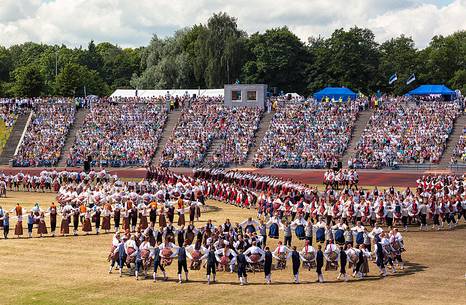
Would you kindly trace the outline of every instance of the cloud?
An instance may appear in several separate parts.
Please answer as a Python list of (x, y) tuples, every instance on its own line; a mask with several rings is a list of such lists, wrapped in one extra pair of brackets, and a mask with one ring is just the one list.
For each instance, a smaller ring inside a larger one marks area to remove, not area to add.
[(269, 28), (287, 25), (292, 30), (305, 42), (309, 36), (329, 36), (335, 28), (356, 26), (371, 28), (379, 41), (402, 34), (413, 37), (418, 47), (425, 47), (433, 34), (448, 34), (461, 29), (466, 29), (466, 0), (432, 0), (428, 1), (414, 0), (394, 0), (390, 1), (370, 0), (340, 0), (328, 1), (310, 0), (304, 1), (276, 0), (238, 0), (234, 1), (212, 0), (181, 1), (176, 0), (27, 0), (0, 0), (0, 43), (7, 46), (28, 41), (64, 44), (72, 46), (86, 45), (92, 39), (98, 42), (107, 41), (124, 46), (133, 46), (147, 45), (153, 33), (163, 37), (171, 34), (178, 29), (200, 23), (205, 23), (213, 13), (223, 11), (238, 18), (239, 27), (251, 33)]

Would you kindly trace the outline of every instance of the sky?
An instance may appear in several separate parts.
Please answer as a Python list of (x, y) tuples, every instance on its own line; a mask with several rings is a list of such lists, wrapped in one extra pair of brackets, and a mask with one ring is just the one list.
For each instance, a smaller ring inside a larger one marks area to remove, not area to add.
[(64, 44), (71, 47), (87, 46), (90, 40), (98, 42), (107, 41), (125, 47), (135, 47), (147, 45), (154, 33), (161, 37), (171, 36), (176, 30), (195, 24), (206, 23), (211, 14), (222, 11), (238, 18), (238, 26), (250, 34), (274, 27), (288, 26), (299, 38), (306, 42), (308, 38), (320, 36), (327, 37), (337, 28), (349, 28), (353, 26), (366, 27), (373, 31), (379, 43), (402, 34), (412, 37), (418, 49), (426, 47), (433, 35), (447, 35), (459, 30), (466, 30), (466, 0), (281, 0), (209, 0), (31, 0), (0, 0), (0, 45), (9, 46), (28, 41), (51, 44)]

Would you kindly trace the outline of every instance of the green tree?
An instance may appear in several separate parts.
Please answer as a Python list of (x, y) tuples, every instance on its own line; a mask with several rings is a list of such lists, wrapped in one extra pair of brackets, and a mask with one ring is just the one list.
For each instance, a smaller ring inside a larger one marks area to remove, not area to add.
[(245, 53), (246, 33), (237, 29), (237, 25), (236, 18), (230, 16), (225, 13), (219, 13), (212, 16), (208, 21), (207, 26), (207, 30), (203, 35), (198, 38), (201, 40), (200, 49), (200, 56), (205, 58), (206, 65), (205, 76), (205, 80), (207, 87), (214, 88), (221, 88), (224, 84), (233, 82), (240, 77), (241, 69), (243, 62), (243, 56)]
[(323, 71), (324, 76), (322, 86), (344, 86), (367, 93), (373, 92), (377, 89), (376, 82), (380, 56), (378, 49), (378, 44), (374, 41), (375, 36), (370, 30), (354, 27), (346, 31), (343, 29), (338, 29), (334, 31), (330, 38), (324, 41), (317, 41), (316, 46), (310, 46), (313, 52), (314, 62), (309, 69), (319, 71)]
[[(412, 73), (418, 74), (417, 66), (417, 53), (412, 38), (401, 35), (400, 37), (390, 39), (381, 44), (379, 49), (380, 53), (379, 78), (377, 86), (381, 91), (386, 92), (394, 93), (398, 95), (402, 94), (407, 91), (405, 81), (409, 78)], [(397, 73), (398, 80), (390, 86), (388, 83), (388, 79), (395, 73)]]
[(73, 63), (71, 63), (66, 65), (56, 78), (55, 87), (55, 94), (63, 96), (83, 96), (84, 94), (103, 95), (108, 95), (109, 89), (98, 73), (97, 71), (88, 69), (88, 67)]
[(30, 65), (19, 67), (15, 69), (12, 73), (12, 77), (14, 80), (14, 84), (12, 88), (13, 92), (16, 96), (25, 97), (32, 97), (41, 96), (45, 85), (43, 75), (42, 75), (38, 66), (31, 63)]
[(256, 33), (251, 36), (247, 44), (249, 55), (249, 60), (244, 63), (243, 70), (243, 78), (246, 83), (265, 83), (272, 87), (276, 87), (287, 92), (291, 92), (296, 91), (303, 94), (306, 88), (305, 75), (306, 62), (309, 58), (306, 48), (299, 38), (295, 35), (286, 27), (268, 30), (263, 34)]

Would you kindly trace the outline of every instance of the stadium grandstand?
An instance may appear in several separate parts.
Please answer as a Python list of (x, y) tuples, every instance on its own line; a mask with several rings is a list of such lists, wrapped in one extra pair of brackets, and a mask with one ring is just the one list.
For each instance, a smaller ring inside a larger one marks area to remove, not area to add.
[[(88, 158), (92, 159), (91, 165), (101, 167), (146, 167), (153, 163), (168, 167), (196, 167), (205, 164), (214, 167), (239, 167), (244, 166), (282, 168), (312, 168), (345, 167), (361, 169), (406, 168), (446, 168), (463, 164), (466, 155), (464, 147), (464, 100), (462, 96), (445, 99), (440, 95), (372, 96), (343, 99), (333, 95), (307, 98), (287, 95), (267, 98), (264, 109), (253, 107), (229, 107), (224, 104), (223, 89), (204, 90), (116, 90), (111, 97), (65, 98), (1, 99), (1, 112), (6, 138), (16, 127), (22, 136), (16, 137), (16, 143), (9, 142), (15, 149), (11, 157), (2, 152), (2, 161), (14, 167), (54, 167), (58, 166), (81, 167)], [(17, 117), (26, 117), (24, 124), (17, 124)], [(257, 130), (264, 130), (260, 136)]]

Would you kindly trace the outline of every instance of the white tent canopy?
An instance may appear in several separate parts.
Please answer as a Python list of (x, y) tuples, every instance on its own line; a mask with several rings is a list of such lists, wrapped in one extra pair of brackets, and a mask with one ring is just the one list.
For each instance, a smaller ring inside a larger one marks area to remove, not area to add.
[[(148, 90), (137, 90), (137, 96), (140, 97), (148, 97), (146, 98), (165, 96), (168, 91), (171, 96), (182, 96), (187, 95), (191, 96), (195, 94), (198, 96), (213, 97), (224, 96), (224, 88), (220, 89), (180, 89)], [(118, 89), (112, 93), (111, 97), (136, 97), (136, 90), (130, 89)]]

